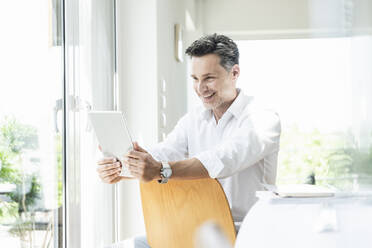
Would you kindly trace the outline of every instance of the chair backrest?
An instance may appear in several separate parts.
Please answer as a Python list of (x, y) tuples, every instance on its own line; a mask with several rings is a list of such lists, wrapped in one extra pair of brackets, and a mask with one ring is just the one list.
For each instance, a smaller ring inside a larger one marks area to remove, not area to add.
[(213, 179), (200, 179), (196, 180), (171, 180), (166, 184), (160, 184), (156, 181), (140, 184), (143, 212), (148, 242), (152, 248), (184, 248), (188, 248), (193, 247), (193, 239), (196, 229), (207, 221), (214, 221), (219, 225), (233, 244), (236, 237), (235, 228), (227, 199), (221, 186), (217, 180)]

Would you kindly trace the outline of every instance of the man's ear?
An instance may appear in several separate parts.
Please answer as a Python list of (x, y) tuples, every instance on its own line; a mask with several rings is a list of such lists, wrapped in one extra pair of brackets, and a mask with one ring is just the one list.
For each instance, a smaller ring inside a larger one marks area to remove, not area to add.
[(237, 80), (240, 74), (240, 68), (238, 64), (236, 64), (232, 67), (231, 71), (232, 75), (232, 79), (235, 81)]

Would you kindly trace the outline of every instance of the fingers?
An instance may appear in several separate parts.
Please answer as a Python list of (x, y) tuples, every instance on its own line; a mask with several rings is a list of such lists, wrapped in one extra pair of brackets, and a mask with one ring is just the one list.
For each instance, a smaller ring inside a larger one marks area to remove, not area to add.
[(137, 160), (139, 159), (135, 159), (128, 157), (123, 161), (132, 175), (133, 176), (137, 178), (138, 178), (142, 177), (143, 173), (143, 169), (144, 165), (143, 161)]
[(108, 176), (104, 178), (101, 178), (103, 182), (110, 184), (112, 184), (118, 182), (123, 178), (117, 174), (113, 174), (115, 175)]
[(142, 181), (147, 182), (153, 180), (147, 175), (146, 177), (145, 168), (145, 164), (141, 161), (133, 159), (132, 160), (123, 162), (127, 165), (129, 171), (132, 176)]
[(110, 182), (120, 175), (121, 171), (121, 168), (119, 167), (115, 167), (117, 168), (108, 169), (103, 171), (99, 171), (99, 173), (98, 174), (102, 181), (106, 182)]
[(111, 157), (105, 157), (101, 159), (96, 163), (99, 165), (101, 165), (113, 163), (117, 161), (117, 158)]
[(141, 147), (139, 146), (137, 142), (133, 142), (134, 149), (137, 151), (147, 153), (147, 151)]
[(122, 166), (120, 162), (116, 162), (113, 164), (99, 165), (97, 168), (98, 175), (101, 179), (104, 182), (108, 183), (112, 183), (113, 180), (120, 175), (122, 168), (121, 168)]
[(130, 151), (129, 151), (127, 155), (124, 157), (129, 157), (137, 159), (141, 159), (145, 157), (146, 154), (145, 153), (133, 150), (132, 150)]
[[(152, 180), (152, 178), (147, 167), (151, 166), (151, 156), (146, 150), (139, 146), (137, 142), (134, 142), (133, 145), (134, 150), (131, 150), (125, 157), (124, 155), (124, 160), (119, 161), (116, 157), (105, 157), (97, 161), (97, 171), (99, 176), (103, 182), (111, 184), (119, 181), (123, 178), (120, 175), (123, 165), (127, 166), (129, 171), (134, 177), (144, 181)], [(121, 161), (124, 163), (122, 165)]]
[(97, 166), (97, 172), (101, 172), (112, 169), (121, 167), (122, 166), (120, 161), (116, 161), (118, 162), (104, 164), (100, 165)]
[(127, 156), (125, 156), (123, 162), (128, 165), (130, 164), (137, 165), (143, 164), (143, 160), (141, 159), (131, 157)]
[(117, 158), (113, 157), (104, 157), (97, 162), (97, 171), (99, 176), (103, 182), (111, 184), (115, 183), (121, 180), (121, 176), (120, 176), (122, 164), (121, 163)]
[(102, 177), (105, 177), (113, 175), (119, 173), (120, 175), (121, 170), (120, 166), (119, 168), (114, 168), (103, 171), (100, 171), (99, 175)]

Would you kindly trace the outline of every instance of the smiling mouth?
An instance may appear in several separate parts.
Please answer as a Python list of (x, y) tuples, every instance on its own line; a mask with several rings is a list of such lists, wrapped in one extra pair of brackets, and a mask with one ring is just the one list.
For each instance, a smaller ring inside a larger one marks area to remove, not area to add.
[(215, 94), (216, 93), (212, 93), (212, 94), (204, 96), (202, 96), (203, 100), (206, 100), (207, 101), (211, 99)]

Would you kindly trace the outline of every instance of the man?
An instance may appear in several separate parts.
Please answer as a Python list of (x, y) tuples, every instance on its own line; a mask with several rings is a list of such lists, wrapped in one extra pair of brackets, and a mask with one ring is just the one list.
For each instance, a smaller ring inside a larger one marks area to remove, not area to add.
[[(229, 203), (237, 231), (242, 220), (256, 200), (255, 191), (263, 189), (262, 183), (274, 184), (275, 182), (280, 133), (280, 120), (276, 113), (257, 104), (252, 97), (246, 96), (241, 90), (236, 88), (236, 83), (240, 73), (239, 62), (239, 52), (235, 43), (229, 38), (223, 35), (212, 34), (198, 39), (185, 51), (191, 57), (193, 85), (196, 93), (204, 105), (191, 111), (180, 119), (174, 129), (165, 140), (152, 148), (148, 152), (135, 143), (135, 149), (127, 154), (125, 162), (134, 177), (146, 182), (153, 180), (159, 180), (164, 183), (169, 179), (180, 179), (217, 178), (222, 185)], [(112, 158), (105, 158), (99, 162), (98, 172), (102, 180), (107, 183), (115, 183), (123, 179), (119, 175), (121, 164)]]

